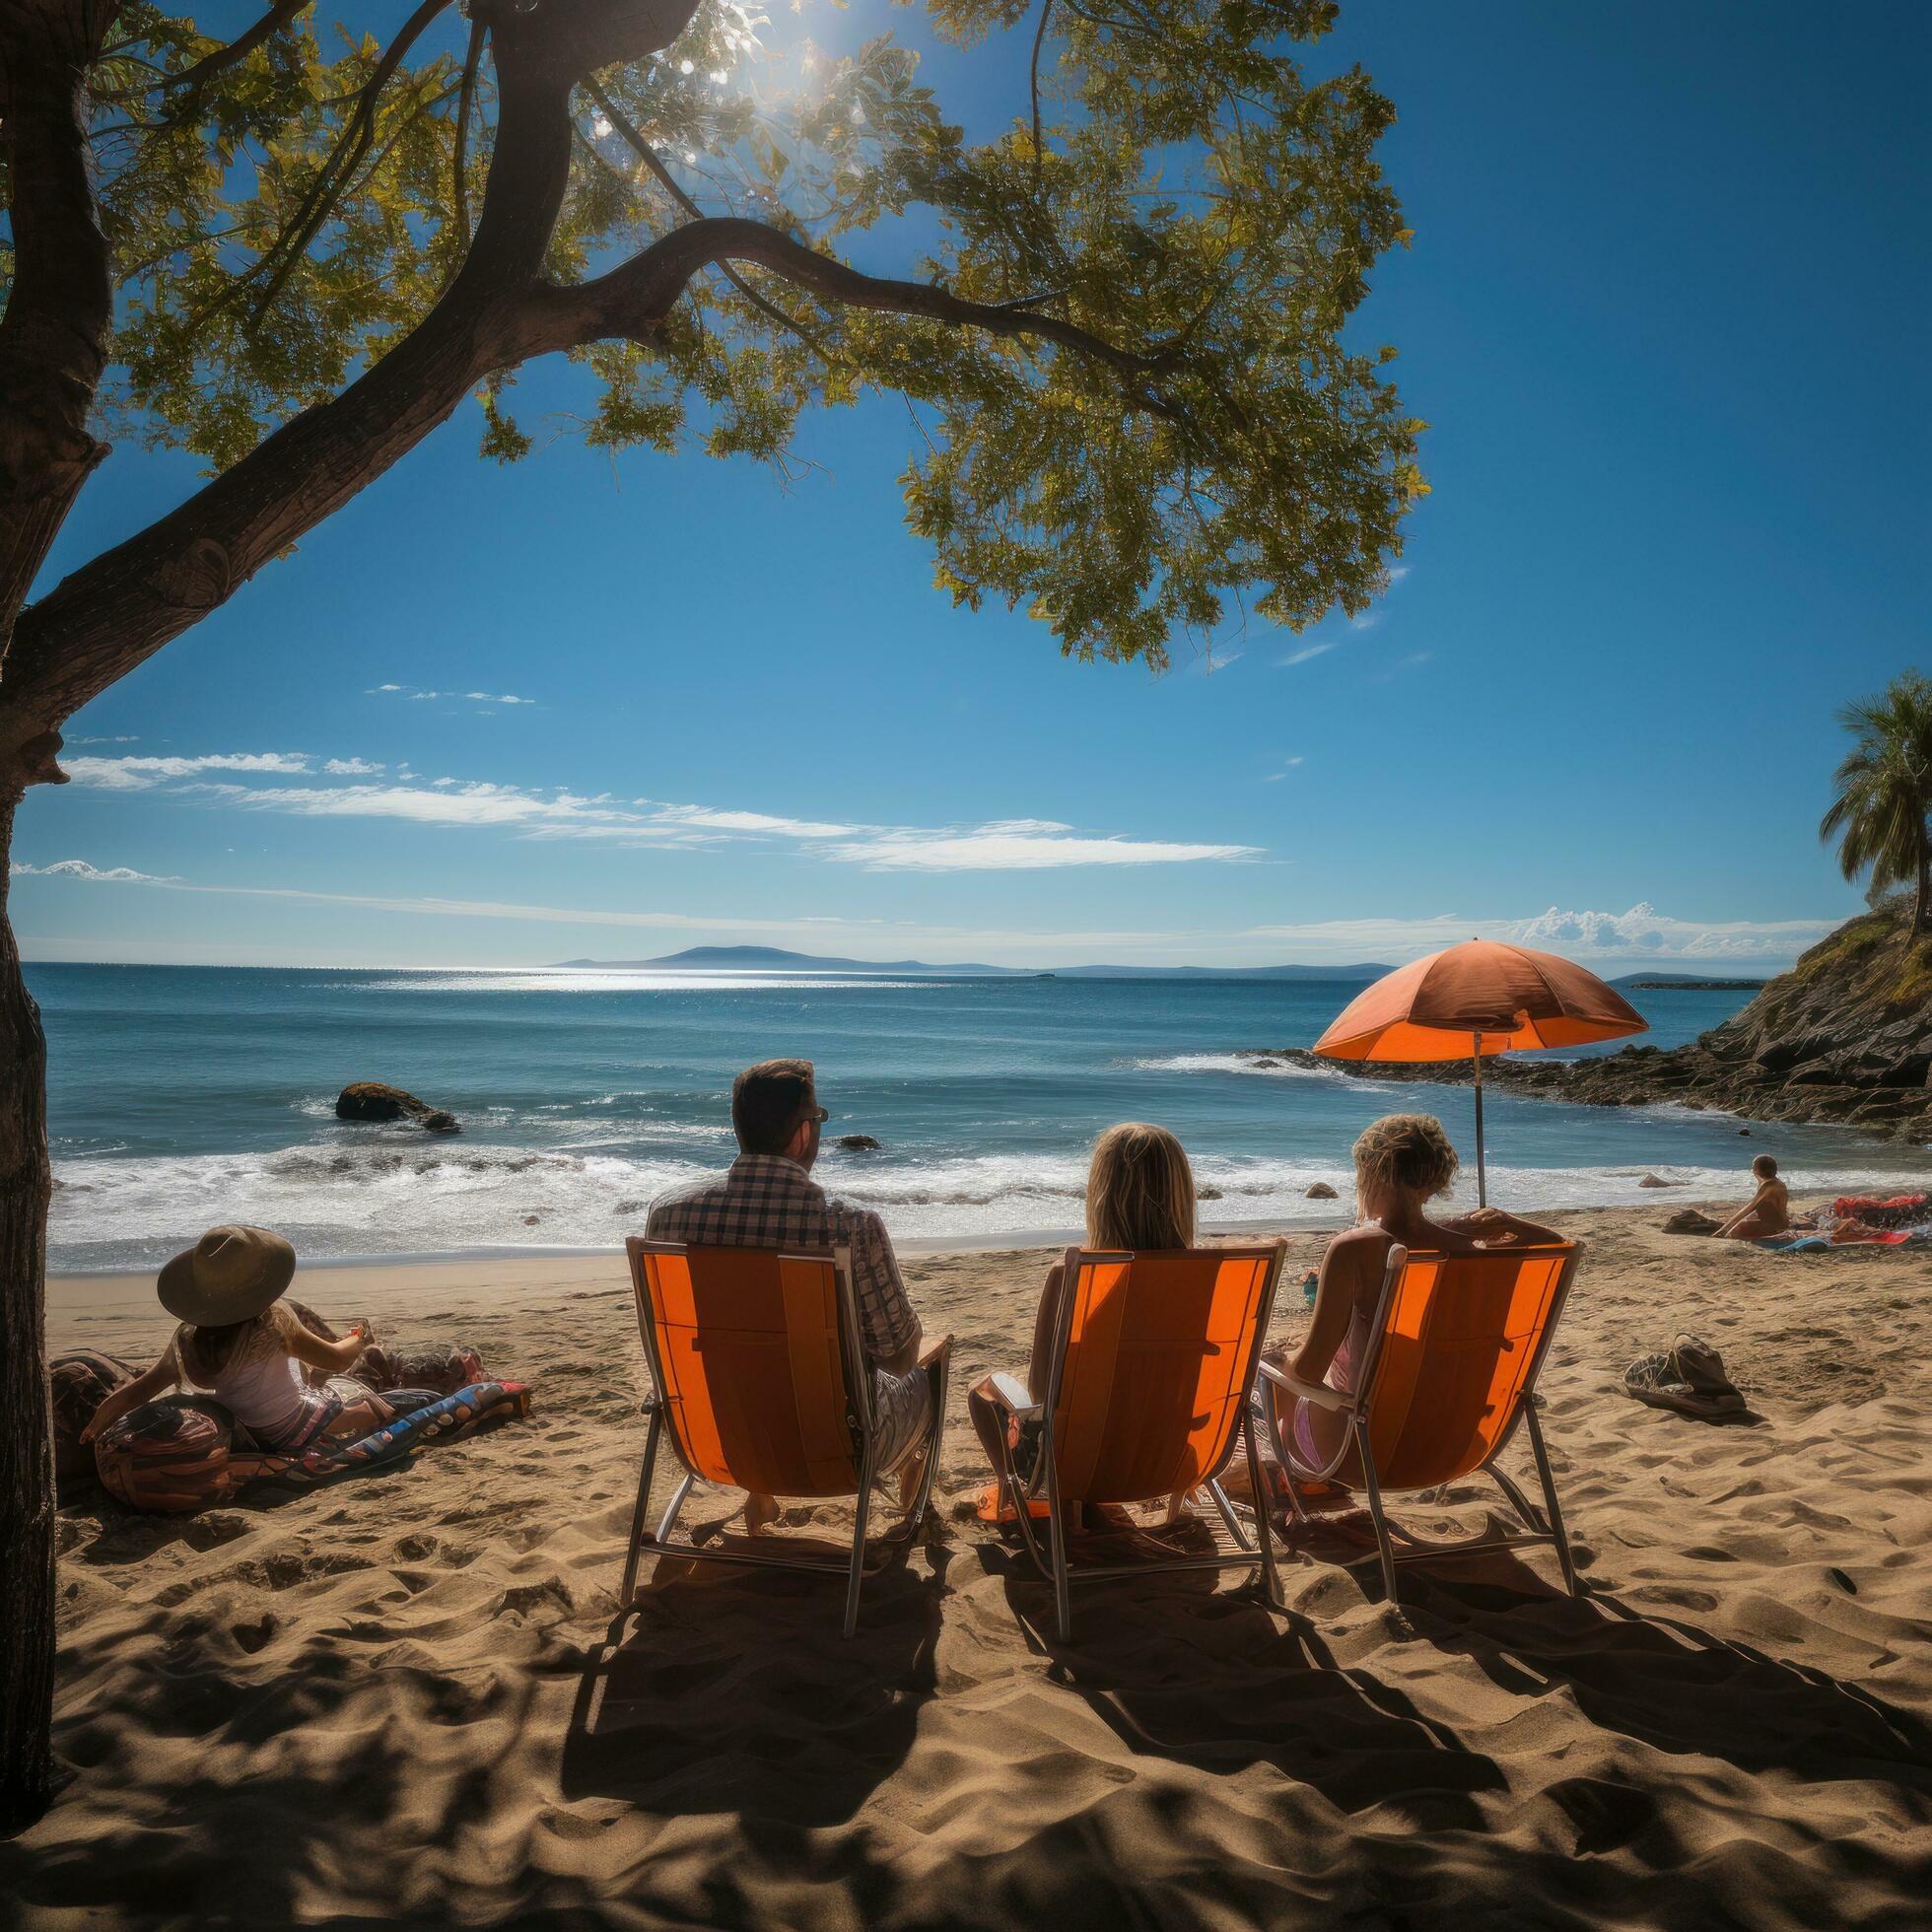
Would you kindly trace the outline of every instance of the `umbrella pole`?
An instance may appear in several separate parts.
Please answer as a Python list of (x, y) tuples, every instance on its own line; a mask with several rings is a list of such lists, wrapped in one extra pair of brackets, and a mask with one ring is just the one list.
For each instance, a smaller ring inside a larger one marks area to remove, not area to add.
[(1482, 1057), (1481, 1046), (1482, 1035), (1480, 1031), (1472, 1033), (1475, 1096), (1475, 1116), (1479, 1184), (1479, 1207), (1486, 1207), (1486, 1179), (1484, 1143)]

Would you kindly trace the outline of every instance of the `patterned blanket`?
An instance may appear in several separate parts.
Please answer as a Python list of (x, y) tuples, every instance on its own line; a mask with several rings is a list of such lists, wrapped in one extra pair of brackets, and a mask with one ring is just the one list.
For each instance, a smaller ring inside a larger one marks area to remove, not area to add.
[(454, 1440), (529, 1414), (530, 1390), (526, 1384), (484, 1380), (440, 1397), (431, 1392), (397, 1392), (412, 1405), (383, 1426), (348, 1444), (321, 1444), (301, 1454), (275, 1454), (255, 1445), (225, 1408), (204, 1396), (177, 1396), (140, 1407), (117, 1419), (94, 1444), (96, 1468), (104, 1486), (126, 1506), (146, 1512), (187, 1513), (229, 1500), (254, 1482), (309, 1486), (407, 1460), (432, 1443)]

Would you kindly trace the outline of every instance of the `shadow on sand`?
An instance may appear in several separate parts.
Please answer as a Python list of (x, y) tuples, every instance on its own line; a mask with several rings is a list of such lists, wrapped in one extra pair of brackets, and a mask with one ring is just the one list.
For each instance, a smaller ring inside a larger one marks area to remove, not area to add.
[(914, 1741), (921, 1707), (935, 1692), (935, 1653), (950, 1552), (938, 1545), (926, 1549), (930, 1577), (895, 1561), (866, 1582), (855, 1637), (839, 1638), (837, 1580), (664, 1559), (647, 1576), (635, 1607), (616, 1616), (583, 1675), (564, 1745), (560, 1783), (567, 1802), (587, 1796), (617, 1798), (664, 1816), (734, 1810), (756, 1789), (761, 1816), (786, 1826), (819, 1828), (847, 1823), (904, 1760)]

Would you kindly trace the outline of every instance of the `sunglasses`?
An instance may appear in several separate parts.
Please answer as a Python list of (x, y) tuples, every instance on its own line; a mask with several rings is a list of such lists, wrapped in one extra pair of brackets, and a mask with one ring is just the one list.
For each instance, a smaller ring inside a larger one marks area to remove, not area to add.
[(829, 1112), (821, 1107), (814, 1107), (804, 1111), (800, 1118), (803, 1123), (824, 1125), (830, 1118)]

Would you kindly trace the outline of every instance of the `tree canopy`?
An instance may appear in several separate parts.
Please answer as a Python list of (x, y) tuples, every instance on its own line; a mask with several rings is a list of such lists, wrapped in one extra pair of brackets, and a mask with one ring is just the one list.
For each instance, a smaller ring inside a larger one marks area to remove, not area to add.
[[(507, 390), (517, 362), (558, 348), (589, 367), (597, 397), (579, 427), (590, 445), (784, 459), (800, 410), (884, 390), (907, 399), (907, 514), (954, 599), (1025, 604), (1070, 653), (1161, 662), (1177, 631), (1211, 632), (1237, 597), (1262, 620), (1297, 627), (1374, 596), (1420, 483), (1411, 422), (1380, 363), (1342, 339), (1377, 256), (1404, 234), (1373, 150), (1393, 110), (1357, 69), (1311, 82), (1294, 55), (1333, 24), (1327, 0), (930, 0), (930, 34), (961, 49), (1005, 35), (991, 56), (1014, 93), (1008, 124), (970, 142), (924, 80), (919, 56), (884, 32), (836, 56), (813, 43), (803, 12), (701, 0), (473, 0), (466, 24), (450, 0), (425, 0), (405, 17), (333, 25), (317, 6), (277, 5), (232, 44), (152, 3), (122, 6), (91, 68), (87, 139), (115, 292), (101, 408), (109, 435), (182, 447), (229, 470), (295, 415), (327, 401), (424, 327), (476, 252), (491, 198), (518, 204), (533, 281), (560, 293), (545, 327), (511, 328), (475, 375), (485, 454), (512, 460), (530, 447)], [(547, 91), (568, 121), (563, 153), (532, 158), (527, 138)], [(890, 275), (846, 266), (860, 246)]]
[(1849, 882), (1869, 868), (1874, 895), (1902, 884), (1913, 888), (1912, 932), (1932, 932), (1932, 682), (1913, 669), (1896, 677), (1883, 693), (1845, 706), (1838, 721), (1856, 741), (1834, 772), (1832, 799), (1820, 825), (1821, 840), (1838, 839), (1841, 872)]

